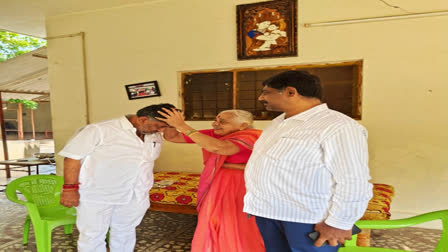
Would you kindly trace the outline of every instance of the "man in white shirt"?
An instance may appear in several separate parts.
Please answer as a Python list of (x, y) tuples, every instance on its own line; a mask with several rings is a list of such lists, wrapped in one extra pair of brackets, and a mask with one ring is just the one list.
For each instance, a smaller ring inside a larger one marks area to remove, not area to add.
[(160, 155), (162, 139), (161, 134), (168, 126), (165, 122), (159, 121), (154, 117), (165, 117), (157, 112), (163, 108), (171, 109), (175, 107), (168, 103), (148, 106), (139, 110), (136, 115), (128, 115), (115, 119), (87, 125), (78, 132), (67, 144), (59, 154), (64, 157), (64, 183), (61, 198), (61, 205), (77, 208), (77, 227), (80, 233), (78, 243), (78, 252), (106, 252), (105, 240), (107, 232), (110, 232), (109, 246), (111, 252), (130, 252), (134, 250), (136, 239), (135, 227), (140, 223), (150, 204), (148, 193), (153, 184), (153, 172), (154, 160)]
[[(303, 252), (318, 251), (337, 251), (340, 244), (351, 238), (351, 230), (353, 225), (363, 214), (372, 195), (372, 186), (369, 182), (367, 132), (360, 124), (343, 114), (330, 109), (321, 101), (322, 91), (319, 78), (304, 71), (287, 71), (274, 76), (263, 82), (264, 87), (259, 99), (269, 111), (285, 112), (277, 117), (265, 129), (255, 144), (253, 151), (245, 170), (246, 194), (244, 200), (244, 212), (256, 217), (256, 221), (262, 235), (268, 252), (287, 251), (299, 251)], [(307, 236), (315, 230), (320, 234), (316, 242)], [(327, 241), (330, 246), (321, 246)]]

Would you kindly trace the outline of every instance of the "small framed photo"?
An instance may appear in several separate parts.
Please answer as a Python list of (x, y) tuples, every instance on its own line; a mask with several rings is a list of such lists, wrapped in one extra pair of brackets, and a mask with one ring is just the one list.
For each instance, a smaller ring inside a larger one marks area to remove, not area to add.
[(293, 56), (297, 56), (297, 0), (277, 0), (273, 1), (261, 2), (249, 4), (237, 5), (237, 52), (238, 60), (280, 57)]
[(126, 90), (129, 100), (136, 99), (151, 97), (157, 96), (161, 96), (160, 89), (159, 89), (157, 81), (150, 81), (148, 82), (139, 83), (133, 84), (125, 85)]

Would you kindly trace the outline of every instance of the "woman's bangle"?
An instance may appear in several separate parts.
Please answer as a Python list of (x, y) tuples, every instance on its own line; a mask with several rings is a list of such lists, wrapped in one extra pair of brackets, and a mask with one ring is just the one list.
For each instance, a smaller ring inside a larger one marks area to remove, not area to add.
[(187, 136), (191, 138), (191, 136), (194, 136), (192, 135), (197, 134), (201, 132), (196, 131), (191, 133)]
[(199, 133), (197, 130), (193, 129), (191, 130), (189, 130), (184, 133), (185, 135), (189, 137), (191, 135), (195, 133)]

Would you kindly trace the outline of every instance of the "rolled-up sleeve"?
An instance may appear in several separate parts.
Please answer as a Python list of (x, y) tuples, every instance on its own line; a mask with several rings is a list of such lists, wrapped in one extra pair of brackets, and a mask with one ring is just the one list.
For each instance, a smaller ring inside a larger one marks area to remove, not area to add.
[(82, 159), (92, 152), (93, 152), (96, 147), (101, 143), (101, 132), (97, 126), (93, 125), (87, 125), (87, 126), (78, 131), (68, 142), (66, 145), (58, 154), (65, 157), (73, 159), (78, 160)]
[(328, 216), (325, 223), (333, 227), (345, 230), (349, 230), (357, 220), (361, 218), (365, 211), (368, 203), (372, 196), (372, 184), (368, 182), (370, 178), (368, 164), (368, 157), (367, 132), (361, 125), (349, 123), (341, 127), (336, 133), (324, 140), (322, 147), (324, 154), (324, 163), (331, 173), (335, 182), (334, 193), (332, 198)]

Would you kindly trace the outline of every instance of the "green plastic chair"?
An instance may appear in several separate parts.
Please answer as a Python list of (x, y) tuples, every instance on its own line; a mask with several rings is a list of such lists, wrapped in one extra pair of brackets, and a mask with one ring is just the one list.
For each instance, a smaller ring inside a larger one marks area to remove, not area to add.
[[(448, 210), (441, 210), (439, 211), (431, 212), (408, 218), (403, 219), (391, 220), (361, 220), (355, 223), (359, 228), (366, 229), (390, 229), (407, 227), (435, 220), (441, 220), (443, 225), (442, 233), (439, 241), (434, 251), (435, 252), (447, 252), (447, 222)], [(354, 235), (351, 241), (346, 241), (344, 247), (339, 248), (338, 252), (388, 252), (407, 251), (405, 250), (389, 249), (383, 248), (361, 247), (356, 246), (357, 235)]]
[[(7, 198), (11, 201), (26, 206), (28, 213), (25, 221), (23, 235), (23, 244), (27, 244), (29, 234), (30, 220), (33, 225), (37, 249), (40, 252), (51, 252), (51, 233), (54, 228), (58, 226), (64, 225), (65, 234), (72, 234), (73, 225), (76, 221), (76, 208), (67, 208), (59, 204), (61, 189), (63, 182), (63, 177), (52, 175), (32, 175), (15, 179), (8, 184), (5, 191)], [(17, 191), (21, 193), (25, 197), (25, 201), (18, 198)]]

